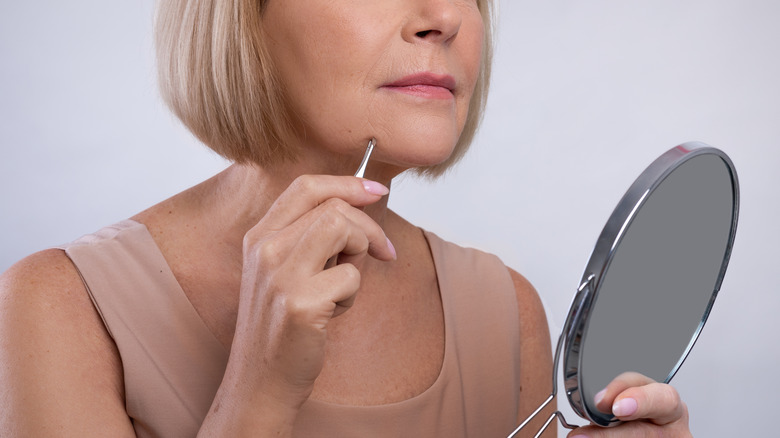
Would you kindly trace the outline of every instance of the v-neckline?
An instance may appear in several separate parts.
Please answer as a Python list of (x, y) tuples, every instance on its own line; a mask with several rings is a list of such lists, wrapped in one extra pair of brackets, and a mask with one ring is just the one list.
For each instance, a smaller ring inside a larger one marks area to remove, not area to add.
[(351, 405), (334, 403), (310, 398), (303, 406), (316, 410), (326, 410), (330, 412), (338, 411), (342, 412), (346, 410), (365, 412), (387, 409), (395, 410), (405, 408), (411, 405), (417, 406), (425, 404), (427, 400), (434, 398), (441, 392), (441, 388), (446, 384), (447, 376), (452, 375), (450, 371), (453, 365), (454, 341), (450, 321), (452, 317), (451, 310), (450, 294), (448, 294), (441, 279), (438, 255), (435, 246), (439, 240), (438, 236), (423, 229), (422, 231), (432, 259), (439, 289), (439, 293), (442, 309), (444, 324), (444, 352), (439, 371), (435, 380), (430, 386), (415, 396), (396, 402), (373, 405)]
[[(439, 372), (433, 383), (422, 392), (410, 398), (396, 402), (376, 405), (346, 405), (328, 402), (310, 398), (305, 404), (320, 409), (336, 410), (353, 409), (360, 409), (370, 410), (379, 408), (398, 407), (414, 403), (419, 403), (437, 393), (437, 389), (444, 385), (452, 359), (453, 349), (451, 327), (450, 321), (451, 317), (449, 294), (444, 289), (444, 285), (441, 280), (440, 263), (435, 246), (439, 240), (438, 236), (423, 229), (422, 231), (433, 262), (438, 285), (444, 323), (444, 352)], [(178, 307), (191, 315), (187, 319), (198, 322), (191, 328), (201, 333), (199, 337), (204, 342), (217, 345), (211, 347), (211, 351), (220, 351), (223, 357), (215, 358), (226, 363), (230, 352), (207, 325), (195, 308), (175, 276), (167, 260), (159, 247), (154, 240), (146, 225), (131, 218), (124, 221), (142, 227), (146, 235), (154, 244), (154, 248), (158, 256), (165, 261), (165, 269), (163, 273), (176, 285), (175, 293), (171, 298), (182, 304)]]

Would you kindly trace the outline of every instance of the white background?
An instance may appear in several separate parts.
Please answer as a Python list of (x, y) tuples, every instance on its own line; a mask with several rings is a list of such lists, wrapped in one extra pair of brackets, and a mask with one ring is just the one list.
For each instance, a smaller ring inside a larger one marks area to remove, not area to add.
[[(697, 139), (726, 150), (738, 168), (742, 192), (740, 226), (730, 268), (708, 326), (675, 383), (690, 407), (693, 433), (701, 437), (772, 436), (776, 412), (773, 371), (780, 365), (776, 337), (780, 329), (776, 273), (780, 267), (778, 222), (780, 194), (780, 25), (780, 4), (776, 0), (502, 1), (492, 93), (483, 128), (464, 163), (433, 185), (407, 176), (394, 183), (391, 205), (410, 220), (451, 240), (496, 253), (533, 281), (546, 303), (553, 330), (558, 331), (593, 244), (611, 210), (637, 174), (659, 154), (681, 142)], [(28, 253), (67, 241), (124, 218), (214, 174), (226, 164), (197, 143), (165, 110), (157, 97), (151, 36), (153, 1), (52, 0), (35, 2), (3, 1), (0, 10), (0, 272)]]

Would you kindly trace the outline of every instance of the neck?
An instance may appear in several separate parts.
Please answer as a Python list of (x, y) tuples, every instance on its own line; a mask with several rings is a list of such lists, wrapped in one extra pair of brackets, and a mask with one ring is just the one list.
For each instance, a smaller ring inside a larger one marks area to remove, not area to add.
[[(249, 164), (235, 164), (211, 179), (194, 188), (192, 199), (198, 204), (198, 209), (207, 214), (211, 227), (217, 227), (227, 242), (239, 249), (247, 231), (258, 223), (281, 194), (298, 176), (308, 174), (352, 175), (359, 165), (362, 158), (362, 151), (360, 156), (337, 159), (330, 157), (311, 157), (293, 162), (286, 162), (264, 168)], [(376, 161), (369, 161), (364, 178), (382, 183), (389, 188), (393, 177), (403, 171)], [(384, 228), (387, 215), (388, 196), (384, 196), (380, 201), (364, 208), (364, 212)]]

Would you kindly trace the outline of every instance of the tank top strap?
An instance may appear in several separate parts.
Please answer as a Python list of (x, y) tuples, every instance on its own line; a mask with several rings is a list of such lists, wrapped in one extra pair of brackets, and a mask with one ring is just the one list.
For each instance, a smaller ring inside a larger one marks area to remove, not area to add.
[[(441, 239), (431, 232), (425, 232), (436, 266), (445, 314), (449, 315), (447, 334), (453, 338), (451, 355), (458, 364), (459, 378), (465, 405), (466, 426), (470, 433), (466, 436), (502, 436), (514, 429), (520, 401), (520, 325), (517, 298), (513, 282), (508, 269), (498, 257), (473, 248), (464, 248)], [(493, 424), (484, 424), (488, 418)]]
[(126, 220), (60, 247), (74, 263), (105, 326), (115, 342), (122, 360), (128, 415), (132, 418), (138, 436), (181, 437), (195, 435), (207, 413), (223, 376), (227, 361), (227, 352), (205, 325), (181, 289), (162, 254), (145, 226), (132, 220)]

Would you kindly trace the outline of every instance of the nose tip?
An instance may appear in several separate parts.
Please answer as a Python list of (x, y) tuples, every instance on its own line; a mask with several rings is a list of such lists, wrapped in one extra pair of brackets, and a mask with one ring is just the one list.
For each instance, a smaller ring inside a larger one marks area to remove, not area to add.
[(412, 19), (409, 20), (407, 33), (405, 32), (408, 40), (424, 40), (434, 42), (445, 42), (450, 40), (458, 34), (462, 21), (462, 13), (452, 0), (424, 0), (417, 2), (417, 9)]

